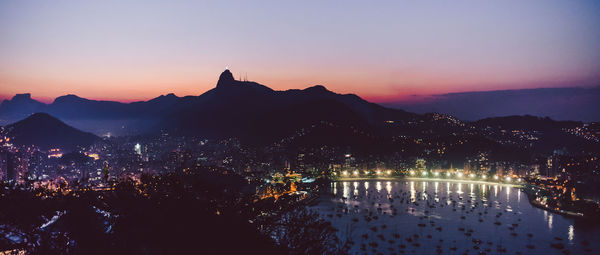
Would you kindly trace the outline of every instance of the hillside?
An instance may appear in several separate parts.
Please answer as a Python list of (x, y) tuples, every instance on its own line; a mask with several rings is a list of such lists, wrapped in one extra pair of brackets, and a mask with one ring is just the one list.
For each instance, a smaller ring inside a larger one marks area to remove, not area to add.
[(5, 131), (9, 137), (12, 137), (15, 145), (35, 145), (44, 149), (59, 148), (66, 150), (72, 150), (80, 146), (89, 146), (100, 138), (90, 133), (81, 131), (70, 126), (46, 113), (36, 113), (26, 118), (5, 127)]

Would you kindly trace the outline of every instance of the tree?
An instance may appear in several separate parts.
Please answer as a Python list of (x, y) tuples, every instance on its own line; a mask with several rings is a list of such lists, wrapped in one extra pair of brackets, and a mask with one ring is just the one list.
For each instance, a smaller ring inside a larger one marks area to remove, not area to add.
[(318, 213), (303, 208), (291, 211), (282, 215), (279, 221), (275, 223), (275, 227), (270, 231), (280, 245), (288, 248), (290, 254), (346, 254), (349, 248), (348, 241), (342, 242), (337, 236), (337, 229), (331, 226), (331, 223), (319, 217)]

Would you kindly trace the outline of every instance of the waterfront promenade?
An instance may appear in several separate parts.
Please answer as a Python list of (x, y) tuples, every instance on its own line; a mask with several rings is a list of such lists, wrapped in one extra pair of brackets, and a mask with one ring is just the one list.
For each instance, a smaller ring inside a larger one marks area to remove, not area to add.
[(515, 181), (513, 182), (498, 182), (490, 181), (478, 180), (467, 178), (456, 179), (450, 178), (433, 178), (421, 177), (399, 176), (384, 176), (362, 177), (338, 177), (331, 180), (336, 181), (342, 182), (347, 181), (422, 181), (445, 182), (449, 182), (470, 183), (492, 185), (503, 185), (513, 187), (523, 187), (524, 183)]

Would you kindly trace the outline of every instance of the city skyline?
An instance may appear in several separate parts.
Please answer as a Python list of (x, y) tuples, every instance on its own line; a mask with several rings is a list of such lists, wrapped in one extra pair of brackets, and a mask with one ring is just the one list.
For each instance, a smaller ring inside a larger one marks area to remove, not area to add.
[(236, 78), (258, 81), (276, 90), (301, 89), (319, 84), (339, 93), (354, 93), (370, 101), (384, 102), (413, 100), (412, 95), (437, 95), (446, 93), (551, 87), (589, 87), (598, 85), (600, 80), (596, 70), (600, 69), (600, 33), (597, 29), (600, 19), (595, 13), (600, 7), (593, 1), (567, 2), (562, 1), (485, 3), (468, 1), (451, 5), (420, 3), (390, 3), (374, 6), (353, 2), (342, 4), (312, 2), (300, 5), (274, 2), (255, 4), (241, 2), (194, 4), (145, 2), (115, 3), (47, 3), (35, 2), (1, 3), (0, 52), (4, 57), (0, 61), (0, 98), (9, 98), (18, 93), (32, 93), (33, 98), (48, 102), (61, 95), (74, 94), (85, 98), (128, 102), (151, 99), (162, 94), (174, 93), (179, 96), (203, 94), (217, 83), (214, 75), (229, 65)]
[(267, 0), (245, 1), (144, 0), (60, 1), (26, 0), (0, 2), (0, 254), (197, 254), (596, 254), (600, 249), (600, 34), (600, 0), (409, 1), (281, 1)]

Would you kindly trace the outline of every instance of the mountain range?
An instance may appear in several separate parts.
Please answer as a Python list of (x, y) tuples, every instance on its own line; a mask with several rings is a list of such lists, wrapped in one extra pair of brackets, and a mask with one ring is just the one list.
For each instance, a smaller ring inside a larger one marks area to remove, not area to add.
[(90, 100), (73, 95), (60, 96), (48, 105), (31, 98), (31, 94), (18, 94), (10, 100), (4, 100), (0, 105), (0, 118), (5, 125), (24, 118), (36, 112), (44, 112), (56, 117), (75, 127), (102, 135), (110, 132), (114, 134), (141, 134), (168, 131), (185, 135), (201, 135), (211, 137), (247, 136), (252, 134), (258, 138), (265, 136), (284, 135), (292, 132), (299, 127), (310, 126), (316, 121), (325, 120), (362, 126), (381, 125), (389, 119), (400, 122), (418, 119), (419, 115), (400, 110), (387, 108), (366, 101), (355, 95), (349, 94), (343, 95), (334, 93), (319, 85), (300, 90), (275, 91), (263, 85), (253, 82), (235, 80), (230, 70), (225, 70), (220, 76), (216, 87), (198, 96), (177, 97), (173, 94), (163, 95), (148, 101), (126, 103)]
[(600, 122), (600, 86), (594, 87), (571, 87), (506, 90), (471, 92), (450, 93), (446, 94), (425, 96), (414, 95), (408, 100), (397, 102), (386, 102), (381, 105), (393, 108), (398, 108), (417, 113), (437, 112), (454, 116), (465, 121), (474, 121), (485, 118), (519, 115), (547, 116), (555, 120), (573, 120), (587, 122)]
[[(320, 85), (313, 86), (302, 90), (297, 89), (277, 91), (255, 82), (236, 80), (228, 69), (220, 74), (216, 87), (198, 96), (177, 97), (173, 94), (163, 95), (148, 101), (128, 103), (90, 100), (72, 95), (58, 97), (48, 105), (32, 99), (30, 94), (18, 94), (10, 100), (4, 100), (0, 105), (0, 118), (5, 124), (27, 118), (7, 127), (15, 129), (33, 120), (48, 120), (27, 128), (28, 132), (49, 125), (66, 129), (61, 121), (50, 121), (51, 115), (76, 128), (97, 134), (134, 135), (166, 133), (177, 135), (222, 139), (234, 137), (249, 145), (270, 144), (294, 137), (289, 142), (297, 146), (332, 144), (338, 146), (349, 146), (392, 151), (408, 144), (394, 143), (400, 138), (405, 140), (409, 137), (425, 137), (458, 140), (458, 135), (469, 136), (472, 141), (479, 141), (486, 146), (496, 146), (482, 138), (488, 136), (485, 130), (489, 127), (512, 130), (517, 129), (542, 131), (548, 134), (561, 134), (560, 139), (552, 139), (553, 135), (548, 135), (548, 149), (563, 145), (568, 139), (562, 130), (579, 126), (582, 122), (570, 121), (557, 122), (551, 119), (528, 116), (518, 116), (483, 119), (476, 122), (466, 123), (449, 116), (434, 114), (417, 114), (398, 109), (388, 108), (366, 101), (354, 94), (337, 94)], [(82, 144), (93, 139), (88, 135), (76, 134), (73, 139)], [(22, 132), (33, 137), (38, 134)], [(37, 112), (47, 113), (42, 115), (32, 114)], [(25, 145), (30, 141), (24, 140)]]

